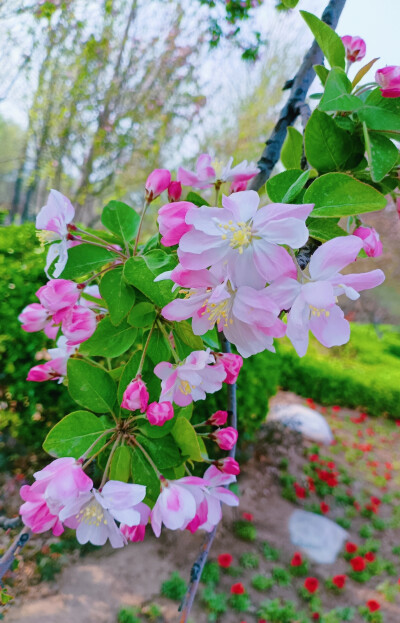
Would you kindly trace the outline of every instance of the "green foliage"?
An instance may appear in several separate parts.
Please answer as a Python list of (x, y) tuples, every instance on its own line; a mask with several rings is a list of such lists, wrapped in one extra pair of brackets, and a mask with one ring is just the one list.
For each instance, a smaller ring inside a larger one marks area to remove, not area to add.
[(124, 242), (129, 242), (136, 236), (140, 221), (140, 216), (133, 208), (119, 201), (110, 201), (104, 208), (102, 213), (101, 220), (102, 224)]
[(279, 550), (273, 547), (267, 542), (263, 542), (262, 545), (262, 551), (265, 559), (269, 561), (278, 561), (280, 557), (280, 553)]
[(137, 329), (131, 326), (127, 321), (123, 321), (117, 326), (114, 325), (109, 317), (105, 317), (99, 322), (95, 331), (91, 337), (83, 343), (80, 349), (80, 353), (85, 356), (118, 357), (128, 350), (133, 344), (137, 336)]
[(151, 301), (161, 308), (175, 297), (171, 292), (171, 284), (165, 281), (154, 283), (154, 279), (157, 274), (151, 270), (146, 263), (145, 256), (142, 257), (136, 256), (129, 259), (124, 266), (124, 276), (127, 282), (135, 287), (141, 292)]
[(258, 617), (266, 619), (272, 623), (291, 623), (295, 621), (299, 623), (307, 623), (309, 620), (303, 612), (298, 610), (298, 607), (291, 601), (282, 601), (278, 598), (273, 600), (268, 600), (261, 602), (260, 607), (257, 613)]
[(250, 522), (243, 520), (239, 520), (234, 522), (233, 526), (234, 534), (240, 539), (244, 541), (253, 542), (257, 537), (257, 531), (254, 525)]
[(139, 613), (137, 608), (129, 607), (122, 607), (118, 612), (117, 619), (117, 623), (140, 623), (139, 617), (137, 616)]
[(291, 169), (271, 177), (267, 182), (266, 186), (268, 195), (272, 202), (293, 203), (294, 201), (301, 191), (309, 178), (310, 171), (303, 171), (300, 169)]
[(313, 34), (324, 55), (332, 67), (345, 68), (345, 49), (340, 37), (334, 30), (311, 13), (304, 11), (299, 11), (306, 22)]
[(208, 586), (202, 591), (201, 598), (209, 613), (208, 621), (215, 622), (223, 614), (227, 611), (227, 596), (223, 593), (216, 593), (212, 587)]
[(390, 139), (368, 130), (366, 123), (364, 121), (363, 128), (364, 136), (367, 156), (371, 174), (371, 177), (374, 182), (379, 182), (387, 175), (397, 162), (399, 153), (397, 147)]
[(124, 482), (128, 482), (131, 474), (131, 461), (132, 455), (129, 448), (126, 446), (119, 446), (114, 453), (112, 459), (110, 467), (110, 472), (109, 476), (110, 480), (118, 480)]
[(74, 280), (78, 278), (86, 275), (93, 271), (102, 269), (106, 263), (114, 260), (118, 257), (113, 253), (102, 247), (93, 246), (89, 244), (84, 243), (73, 247), (68, 252), (68, 259), (65, 267), (60, 277), (63, 279), (70, 279)]
[(289, 126), (287, 130), (287, 134), (281, 151), (281, 162), (286, 169), (299, 169), (300, 167), (303, 150), (303, 135), (293, 127)]
[(233, 594), (230, 596), (229, 603), (232, 609), (238, 612), (247, 612), (251, 606), (250, 599), (246, 592), (242, 594)]
[(289, 572), (285, 569), (282, 567), (274, 567), (272, 570), (272, 576), (273, 578), (279, 586), (289, 586), (291, 582), (291, 576)]
[(116, 398), (116, 386), (110, 375), (104, 370), (79, 359), (70, 359), (67, 364), (68, 386), (71, 397), (80, 405), (97, 413), (112, 412)]
[(243, 553), (240, 557), (240, 565), (246, 569), (254, 569), (258, 568), (259, 564), (259, 556), (256, 554), (252, 552), (245, 552), (247, 553)]
[(201, 577), (201, 582), (211, 586), (215, 586), (219, 583), (220, 579), (220, 568), (217, 562), (207, 561), (203, 569)]
[(135, 302), (135, 290), (127, 284), (123, 276), (123, 272), (122, 268), (116, 268), (107, 272), (102, 278), (99, 287), (100, 293), (107, 305), (109, 312), (111, 322), (117, 326), (130, 311)]
[(274, 585), (275, 583), (273, 579), (260, 574), (258, 574), (252, 577), (251, 583), (253, 587), (254, 588), (259, 591), (265, 591), (271, 589)]
[[(76, 411), (66, 416), (51, 429), (46, 438), (43, 444), (43, 449), (51, 455), (56, 457), (71, 456), (78, 459), (95, 442), (98, 437), (112, 426), (111, 422), (104, 417), (98, 417), (87, 411)], [(89, 455), (93, 454), (106, 443), (106, 434), (93, 448)]]
[(171, 574), (170, 578), (162, 583), (161, 588), (161, 594), (166, 597), (172, 600), (178, 601), (182, 600), (186, 592), (186, 584), (185, 580), (181, 577), (179, 573), (175, 571)]

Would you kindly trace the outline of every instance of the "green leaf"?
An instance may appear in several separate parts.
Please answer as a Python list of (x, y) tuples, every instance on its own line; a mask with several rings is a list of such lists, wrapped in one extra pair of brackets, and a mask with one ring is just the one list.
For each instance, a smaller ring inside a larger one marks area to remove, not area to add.
[(293, 201), (303, 188), (310, 174), (310, 171), (303, 171), (299, 169), (290, 169), (274, 176), (268, 180), (266, 186), (268, 195), (272, 202), (286, 202), (288, 203)]
[(141, 444), (148, 453), (158, 468), (161, 472), (165, 468), (175, 467), (181, 465), (183, 461), (177, 445), (172, 436), (169, 434), (160, 439), (150, 439), (142, 435), (137, 435), (136, 437), (137, 441)]
[(210, 204), (199, 195), (196, 193), (192, 191), (190, 191), (186, 197), (186, 201), (190, 202), (199, 207), (204, 206), (210, 206)]
[(368, 129), (385, 133), (391, 135), (398, 140), (400, 132), (400, 105), (399, 98), (383, 98), (378, 88), (369, 94), (362, 108), (358, 111), (358, 116), (361, 122), (365, 122)]
[(306, 126), (305, 133), (305, 149), (308, 162), (320, 172), (324, 172), (342, 170), (346, 170), (355, 166), (361, 161), (364, 152), (364, 148), (360, 140), (354, 137), (346, 131), (338, 127), (333, 118), (317, 109), (312, 114)]
[(200, 336), (195, 335), (189, 322), (185, 321), (181, 321), (179, 322), (175, 322), (173, 326), (173, 331), (174, 335), (177, 335), (180, 340), (191, 348), (191, 350), (203, 350), (204, 346), (203, 341)]
[(325, 85), (327, 78), (329, 74), (329, 70), (323, 65), (314, 65), (313, 67), (323, 86)]
[(162, 332), (156, 327), (153, 331), (149, 344), (148, 348), (147, 353), (154, 365), (156, 365), (162, 361), (168, 361), (171, 355), (171, 348), (169, 343), (165, 338)]
[(289, 126), (287, 130), (287, 134), (281, 151), (281, 162), (286, 169), (300, 169), (303, 145), (303, 135), (293, 127)]
[(175, 424), (175, 420), (174, 418), (170, 420), (167, 420), (162, 426), (152, 425), (147, 421), (139, 420), (138, 423), (140, 430), (145, 436), (151, 438), (156, 439), (164, 437), (170, 433)]
[(322, 242), (324, 242), (336, 237), (341, 236), (347, 235), (345, 231), (337, 224), (336, 219), (332, 218), (311, 218), (311, 217), (307, 219), (306, 224), (308, 228), (310, 236)]
[(162, 249), (153, 249), (142, 256), (146, 263), (148, 267), (152, 272), (156, 276), (163, 272), (173, 270), (177, 264), (177, 260), (175, 255), (165, 253)]
[(216, 327), (214, 327), (214, 328), (208, 331), (204, 334), (201, 336), (204, 343), (205, 344), (214, 350), (220, 350), (221, 348)]
[(356, 111), (363, 106), (362, 100), (355, 96), (350, 94), (352, 87), (351, 83), (344, 71), (338, 68), (335, 68), (330, 71), (326, 81), (324, 94), (319, 105), (319, 110), (324, 111), (348, 111), (346, 112)]
[(118, 325), (129, 312), (135, 301), (135, 290), (127, 284), (124, 278), (122, 267), (108, 271), (103, 277), (100, 283), (100, 293), (107, 305), (110, 315), (111, 322), (115, 325)]
[(337, 217), (350, 216), (383, 209), (386, 204), (386, 200), (384, 196), (368, 184), (363, 183), (343, 173), (327, 173), (314, 181), (307, 190), (304, 196), (304, 203), (314, 203), (315, 207), (311, 214), (312, 217)]
[(141, 358), (142, 352), (141, 350), (137, 350), (137, 351), (133, 353), (129, 360), (124, 367), (123, 371), (120, 378), (117, 395), (118, 403), (121, 404), (123, 397), (123, 395), (127, 387), (132, 380), (136, 376)]
[(149, 500), (155, 504), (160, 492), (160, 481), (154, 470), (145, 457), (141, 450), (135, 447), (130, 447), (131, 457), (131, 462), (132, 478), (134, 483), (144, 485), (146, 486), (146, 500)]
[(140, 221), (140, 216), (135, 210), (126, 204), (118, 201), (112, 200), (104, 207), (101, 217), (102, 224), (110, 231), (124, 241), (128, 242), (136, 236)]
[(97, 413), (112, 412), (116, 397), (116, 386), (109, 374), (105, 371), (84, 361), (73, 358), (68, 361), (67, 367), (68, 385), (69, 392), (72, 398), (79, 404)]
[(288, 9), (295, 8), (297, 5), (299, 1), (300, 0), (282, 0), (282, 4)]
[(83, 243), (68, 249), (68, 259), (65, 267), (59, 278), (66, 279), (75, 279), (100, 269), (107, 264), (116, 259), (116, 255), (104, 248), (99, 247), (84, 243)]
[(175, 407), (175, 415), (176, 415), (180, 417), (184, 417), (190, 421), (193, 414), (193, 403), (190, 403), (190, 404), (184, 407), (178, 408)]
[(154, 282), (155, 275), (147, 265), (143, 257), (136, 256), (131, 258), (125, 263), (124, 270), (124, 276), (127, 282), (135, 287), (139, 290), (149, 299), (159, 307), (163, 307), (173, 299), (174, 295), (171, 290), (172, 284), (170, 280)]
[(375, 183), (381, 181), (397, 163), (399, 153), (397, 147), (393, 144), (391, 140), (379, 134), (369, 133), (366, 124), (363, 122), (363, 128), (366, 150), (372, 179)]
[(91, 356), (118, 357), (129, 349), (135, 341), (137, 334), (137, 329), (133, 327), (125, 320), (121, 322), (118, 326), (113, 325), (108, 316), (101, 320), (92, 336), (85, 342), (81, 345), (80, 350), (81, 353)]
[(130, 450), (127, 446), (119, 446), (115, 451), (111, 461), (110, 472), (109, 476), (110, 480), (116, 480), (124, 482), (128, 482), (131, 474), (131, 460), (132, 456)]
[(156, 317), (156, 312), (153, 304), (149, 302), (141, 302), (134, 306), (130, 313), (128, 317), (128, 321), (131, 325), (135, 327), (142, 328), (148, 327), (152, 325)]
[(171, 433), (184, 456), (188, 456), (191, 460), (198, 461), (202, 461), (201, 451), (198, 440), (198, 437), (195, 430), (187, 418), (179, 416), (177, 417)]
[(379, 58), (374, 58), (359, 70), (356, 75), (352, 81), (352, 85), (353, 89), (361, 80), (364, 76), (372, 67)]
[(340, 37), (333, 29), (311, 13), (304, 11), (299, 11), (306, 22), (313, 34), (324, 55), (332, 67), (339, 67), (343, 69), (345, 68), (345, 49), (342, 41)]
[[(43, 444), (44, 450), (52, 456), (57, 457), (71, 457), (78, 458), (84, 454), (87, 450), (105, 430), (112, 428), (112, 424), (104, 417), (98, 417), (87, 411), (80, 410), (71, 413), (66, 416), (52, 428), (47, 435)], [(94, 447), (91, 451), (88, 456), (92, 456), (96, 452), (106, 443), (109, 436), (105, 435)]]

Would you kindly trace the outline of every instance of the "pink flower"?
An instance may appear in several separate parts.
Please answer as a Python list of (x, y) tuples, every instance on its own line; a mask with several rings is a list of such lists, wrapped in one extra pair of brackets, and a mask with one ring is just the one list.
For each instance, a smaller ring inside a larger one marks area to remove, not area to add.
[(216, 360), (222, 363), (227, 374), (224, 382), (228, 384), (232, 384), (236, 383), (240, 370), (243, 364), (243, 360), (241, 356), (233, 353), (215, 353)]
[(35, 479), (45, 484), (44, 496), (51, 509), (53, 505), (59, 507), (76, 498), (82, 493), (87, 493), (93, 486), (93, 482), (85, 473), (82, 468), (81, 464), (71, 457), (65, 457), (54, 460), (44, 468), (34, 474)]
[(67, 372), (67, 361), (63, 358), (56, 358), (43, 364), (38, 365), (31, 368), (28, 373), (27, 380), (37, 382), (43, 382), (49, 380), (58, 380), (63, 379)]
[(126, 544), (126, 539), (117, 525), (115, 520), (124, 524), (129, 527), (140, 525), (141, 521), (141, 513), (136, 507), (142, 502), (146, 493), (146, 487), (141, 485), (124, 483), (119, 481), (109, 480), (100, 491), (93, 489), (92, 492), (82, 493), (79, 498), (67, 504), (59, 513), (59, 517), (67, 526), (76, 530), (76, 536), (79, 543), (83, 544), (90, 542), (95, 545), (104, 545), (108, 538), (113, 548), (121, 547)]
[(393, 98), (400, 97), (400, 66), (388, 66), (380, 69), (376, 72), (375, 77), (376, 82), (380, 85), (381, 89), (381, 93), (383, 97), (389, 98)]
[(230, 194), (237, 192), (245, 191), (247, 188), (247, 181), (237, 181), (232, 183), (229, 190)]
[(211, 266), (228, 266), (228, 272), (236, 285), (245, 285), (258, 288), (284, 275), (295, 277), (295, 266), (288, 252), (280, 245), (284, 244), (293, 248), (298, 248), (304, 245), (308, 238), (308, 232), (305, 221), (313, 208), (312, 204), (303, 205), (271, 204), (258, 209), (260, 198), (255, 191), (249, 190), (222, 197), (222, 208), (201, 207), (186, 214), (186, 223), (193, 228), (183, 235), (179, 243), (178, 256), (184, 269), (199, 270)]
[[(36, 296), (38, 297), (40, 302), (47, 310), (53, 314), (67, 309), (74, 306), (78, 301), (81, 292), (77, 284), (69, 280), (59, 279), (53, 279), (43, 286), (36, 292)], [(54, 318), (56, 323), (60, 322), (62, 316)]]
[(348, 61), (352, 62), (361, 61), (365, 57), (366, 51), (366, 45), (364, 40), (359, 37), (346, 35), (341, 38), (346, 50), (346, 57)]
[(35, 533), (42, 533), (48, 530), (52, 529), (54, 536), (58, 536), (62, 534), (64, 530), (63, 526), (57, 514), (51, 512), (48, 506), (44, 495), (46, 488), (46, 483), (39, 481), (30, 486), (25, 485), (20, 489), (20, 494), (25, 503), (21, 505), (19, 512), (23, 523)]
[(185, 223), (185, 218), (189, 210), (198, 209), (195, 205), (186, 201), (177, 201), (177, 202), (167, 204), (161, 207), (158, 213), (157, 222), (158, 220), (160, 234), (162, 235), (161, 242), (164, 246), (169, 247), (178, 244), (182, 236), (190, 230), (191, 226)]
[(378, 286), (385, 280), (382, 270), (374, 270), (366, 273), (342, 275), (339, 271), (355, 260), (364, 242), (359, 238), (353, 235), (333, 239), (320, 246), (313, 255), (309, 264), (310, 279), (306, 277), (308, 283), (300, 283), (290, 278), (284, 278), (275, 282), (267, 288), (267, 292), (277, 301), (282, 309), (290, 309), (288, 316), (286, 333), (300, 357), (304, 356), (308, 348), (309, 330), (326, 347), (345, 344), (350, 338), (350, 326), (341, 309), (336, 303), (338, 296), (344, 294), (352, 300), (358, 299), (360, 291)]
[(379, 235), (374, 228), (364, 227), (359, 227), (352, 233), (363, 240), (363, 247), (366, 253), (370, 257), (379, 257), (382, 253), (382, 243), (380, 240)]
[[(193, 331), (196, 335), (202, 335), (217, 325), (218, 330), (223, 332), (226, 338), (235, 345), (242, 356), (247, 357), (267, 349), (274, 352), (273, 337), (281, 337), (285, 334), (286, 326), (278, 317), (279, 311), (279, 305), (267, 294), (267, 289), (257, 290), (253, 287), (243, 286), (236, 288), (234, 284), (226, 278), (223, 282), (213, 273), (218, 273), (219, 269), (192, 271), (184, 270), (179, 266), (167, 275), (177, 283), (184, 286), (188, 283), (194, 284), (184, 298), (174, 300), (163, 308), (162, 313), (165, 318), (176, 321), (191, 318)], [(227, 373), (226, 378), (232, 378)]]
[(239, 475), (240, 471), (239, 463), (235, 459), (231, 457), (225, 457), (227, 458), (217, 460), (214, 464), (222, 473), (234, 475)]
[(35, 332), (46, 328), (47, 326), (52, 324), (51, 315), (47, 309), (42, 304), (34, 303), (25, 307), (17, 319), (22, 323), (22, 329), (28, 332)]
[(168, 198), (170, 202), (174, 202), (179, 201), (180, 198), (182, 193), (182, 186), (180, 182), (176, 181), (171, 181), (168, 187)]
[(141, 502), (134, 508), (139, 512), (140, 516), (140, 524), (132, 526), (128, 526), (125, 524), (121, 523), (120, 528), (121, 532), (128, 542), (139, 542), (144, 540), (146, 526), (148, 522), (151, 510), (147, 505)]
[(162, 426), (166, 421), (171, 420), (174, 416), (174, 411), (171, 402), (153, 402), (148, 405), (146, 412), (146, 415), (148, 420), (151, 425)]
[(123, 395), (123, 399), (121, 405), (122, 408), (127, 409), (131, 411), (140, 410), (141, 414), (145, 412), (147, 407), (149, 398), (149, 394), (147, 390), (146, 385), (143, 381), (140, 376), (138, 376), (130, 382)]
[(150, 174), (147, 179), (145, 184), (146, 196), (146, 200), (150, 202), (160, 195), (163, 191), (167, 190), (171, 182), (171, 175), (169, 170), (163, 169), (155, 169)]
[(207, 420), (207, 424), (210, 425), (219, 426), (223, 426), (227, 421), (228, 417), (228, 413), (227, 411), (219, 410), (212, 414), (212, 416)]
[(76, 304), (74, 307), (68, 309), (63, 316), (62, 323), (62, 332), (68, 340), (68, 345), (74, 345), (79, 344), (89, 339), (94, 332), (97, 325), (96, 314), (91, 309)]
[(162, 380), (160, 402), (167, 401), (182, 406), (186, 406), (193, 401), (201, 400), (205, 399), (207, 393), (214, 393), (221, 389), (223, 380), (225, 379), (226, 373), (222, 365), (215, 362), (214, 356), (210, 354), (210, 349), (204, 351), (194, 351), (182, 362), (176, 365), (166, 362), (162, 362), (156, 365), (154, 373)]
[(36, 228), (47, 232), (40, 235), (42, 242), (51, 242), (60, 241), (50, 247), (47, 257), (45, 271), (48, 275), (48, 270), (55, 259), (59, 258), (55, 265), (53, 273), (53, 277), (58, 277), (65, 267), (68, 257), (68, 249), (70, 245), (67, 240), (68, 230), (68, 226), (73, 220), (75, 213), (74, 209), (69, 199), (56, 190), (51, 190), (47, 203), (40, 211), (36, 218)]
[(230, 426), (223, 429), (219, 429), (210, 434), (209, 437), (214, 440), (221, 449), (226, 450), (231, 450), (236, 443), (238, 436), (238, 431), (234, 428)]
[[(179, 484), (179, 481), (172, 482), (162, 479), (161, 481), (162, 489), (156, 503), (151, 512), (150, 518), (152, 527), (155, 535), (159, 538), (161, 531), (161, 527), (163, 523), (168, 528), (172, 530), (183, 529), (194, 517), (196, 513), (196, 501), (191, 492)], [(201, 485), (202, 479), (196, 478)]]
[(211, 155), (205, 154), (201, 154), (196, 163), (196, 174), (181, 167), (178, 170), (177, 179), (184, 185), (202, 189), (210, 187), (215, 183), (221, 183), (229, 181), (234, 182), (242, 182), (247, 181), (255, 176), (259, 172), (258, 168), (255, 164), (244, 161), (232, 168), (233, 159), (232, 156), (224, 167), (219, 161), (212, 161)]

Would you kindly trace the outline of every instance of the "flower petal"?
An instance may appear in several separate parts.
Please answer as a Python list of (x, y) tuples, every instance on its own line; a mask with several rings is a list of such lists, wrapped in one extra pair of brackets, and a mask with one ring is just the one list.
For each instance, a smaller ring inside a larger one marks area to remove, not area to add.
[(333, 276), (342, 269), (355, 260), (359, 252), (363, 246), (363, 242), (359, 237), (352, 236), (341, 236), (328, 241), (319, 247), (312, 256), (310, 261), (309, 268), (310, 275), (313, 280), (323, 280)]

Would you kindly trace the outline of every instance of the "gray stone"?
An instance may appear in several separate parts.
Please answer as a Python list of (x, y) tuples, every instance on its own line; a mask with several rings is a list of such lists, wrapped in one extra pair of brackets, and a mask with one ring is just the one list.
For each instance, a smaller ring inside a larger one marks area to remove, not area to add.
[(291, 542), (296, 546), (300, 548), (313, 560), (318, 563), (325, 564), (331, 564), (335, 562), (338, 554), (343, 547), (344, 542), (348, 539), (348, 533), (336, 523), (326, 517), (313, 513), (297, 509), (292, 514), (289, 519), (289, 529)]
[(330, 428), (324, 417), (317, 411), (298, 404), (276, 404), (268, 415), (267, 421), (277, 421), (286, 426), (301, 433), (304, 436), (312, 440), (326, 444), (330, 444), (334, 438)]

